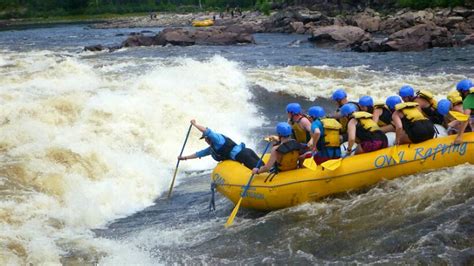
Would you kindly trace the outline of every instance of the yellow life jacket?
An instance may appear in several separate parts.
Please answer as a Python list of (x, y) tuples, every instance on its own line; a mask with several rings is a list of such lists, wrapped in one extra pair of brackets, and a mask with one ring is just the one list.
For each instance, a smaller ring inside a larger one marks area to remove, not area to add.
[(277, 171), (286, 171), (296, 169), (298, 166), (298, 162), (300, 151), (301, 145), (297, 141), (292, 139), (284, 143), (280, 144), (278, 148), (275, 150), (278, 152), (282, 155), (280, 161), (279, 159), (276, 163), (276, 167)]
[(342, 127), (342, 126), (336, 119), (330, 118), (323, 118), (325, 119), (321, 119), (324, 129), (324, 135), (325, 147), (340, 147), (340, 131)]
[(462, 98), (458, 91), (450, 91), (452, 92), (448, 93), (447, 98), (452, 104), (454, 106), (460, 104), (462, 104)]
[(311, 138), (311, 136), (309, 132), (308, 132), (304, 129), (300, 127), (298, 123), (305, 117), (307, 117), (302, 115), (297, 121), (292, 123), (293, 135), (293, 136), (295, 139), (297, 141), (301, 143), (307, 143)]
[(424, 120), (428, 120), (421, 112), (417, 107), (419, 104), (415, 102), (406, 102), (404, 103), (400, 103), (395, 106), (395, 111), (400, 111), (404, 114), (405, 118), (411, 122), (419, 121)]
[(376, 122), (372, 120), (373, 115), (367, 112), (360, 111), (358, 112), (354, 112), (352, 115), (353, 118), (357, 119), (358, 123), (360, 123), (364, 129), (370, 131), (370, 132), (374, 132), (380, 130), (380, 128)]
[(454, 105), (458, 105), (456, 104), (462, 103), (462, 98), (458, 91), (452, 91), (447, 94), (447, 99)]
[(391, 124), (391, 113), (388, 107), (385, 103), (381, 102), (374, 104), (374, 111), (377, 109), (381, 109), (383, 110), (381, 115), (380, 115), (377, 123), (379, 127), (382, 127)]
[(421, 90), (417, 92), (417, 96), (418, 96), (428, 101), (432, 107), (436, 109), (437, 107), (437, 102), (433, 95), (430, 91), (425, 90)]
[(471, 93), (469, 94), (474, 93), (474, 87), (472, 88), (470, 88), (469, 92)]

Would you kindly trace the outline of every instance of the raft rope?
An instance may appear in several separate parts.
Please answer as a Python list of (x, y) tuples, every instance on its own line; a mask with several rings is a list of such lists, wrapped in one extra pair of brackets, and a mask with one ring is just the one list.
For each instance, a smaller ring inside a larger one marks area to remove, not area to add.
[(434, 128), (435, 133), (434, 138), (439, 138), (437, 137), (441, 134), (440, 133), (436, 126), (433, 126)]
[(215, 194), (216, 184), (215, 182), (211, 182), (210, 191), (211, 189), (211, 198), (209, 204), (209, 212), (212, 212), (216, 210), (215, 205)]

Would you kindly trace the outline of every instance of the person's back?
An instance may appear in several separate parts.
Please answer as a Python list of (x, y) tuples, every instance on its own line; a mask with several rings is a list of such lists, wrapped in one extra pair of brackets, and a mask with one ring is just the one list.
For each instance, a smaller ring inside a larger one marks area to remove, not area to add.
[(310, 135), (311, 127), (311, 123), (308, 118), (303, 115), (301, 107), (297, 102), (288, 104), (286, 109), (288, 117), (288, 123), (291, 125), (293, 138), (297, 141), (304, 144), (308, 143), (311, 138), (311, 133)]
[(299, 164), (299, 157), (301, 148), (301, 144), (295, 140), (291, 138), (292, 131), (291, 127), (288, 123), (284, 122), (279, 122), (276, 127), (276, 132), (279, 138), (279, 143), (272, 148), (271, 152), (270, 157), (264, 166), (259, 168), (255, 168), (251, 171), (255, 174), (260, 174), (272, 170), (272, 172), (276, 172), (293, 170), (298, 168)]
[(239, 162), (243, 164), (250, 169), (254, 168), (258, 164), (259, 158), (253, 150), (246, 148), (244, 143), (236, 144), (233, 140), (222, 134), (215, 132), (208, 128), (201, 125), (197, 124), (194, 119), (190, 121), (192, 125), (202, 132), (201, 139), (204, 139), (209, 146), (204, 149), (187, 156), (182, 156), (178, 157), (178, 160), (185, 160), (189, 159), (200, 158), (211, 155), (215, 161), (233, 160)]
[(354, 143), (358, 143), (356, 154), (375, 151), (384, 148), (388, 146), (388, 141), (386, 135), (380, 129), (376, 122), (372, 118), (372, 114), (362, 111), (356, 111), (356, 109), (353, 105), (349, 104), (345, 104), (341, 109), (341, 114), (349, 119), (348, 126), (348, 145), (347, 152), (351, 154)]
[(362, 96), (359, 100), (358, 104), (359, 104), (360, 111), (364, 111), (372, 114), (372, 118), (377, 124), (384, 133), (396, 131), (392, 124), (391, 113), (387, 106), (383, 103), (374, 103), (372, 97), (368, 96)]
[(300, 154), (301, 144), (295, 140), (290, 138), (283, 138), (278, 146), (274, 147), (277, 153), (276, 162), (274, 166), (276, 172), (292, 170), (296, 169), (298, 166), (298, 162)]
[(418, 103), (412, 102), (408, 102), (402, 103), (400, 97), (396, 96), (391, 96), (387, 98), (386, 104), (392, 112), (392, 117), (396, 130), (396, 144), (417, 143), (433, 138), (435, 132), (434, 125), (429, 119), (424, 116), (418, 108)]
[(314, 106), (308, 109), (308, 113), (313, 121), (311, 128), (312, 136), (311, 142), (314, 160), (318, 165), (328, 160), (340, 158), (341, 154), (340, 147), (340, 131), (342, 127), (340, 123), (336, 119), (330, 118), (325, 118), (325, 112), (323, 108), (319, 106)]
[(436, 109), (437, 109), (437, 102), (434, 98), (432, 93), (426, 90), (421, 90), (416, 93), (415, 101), (419, 104), (420, 108), (425, 116), (429, 119), (435, 124), (442, 124), (444, 119), (443, 116), (438, 113)]

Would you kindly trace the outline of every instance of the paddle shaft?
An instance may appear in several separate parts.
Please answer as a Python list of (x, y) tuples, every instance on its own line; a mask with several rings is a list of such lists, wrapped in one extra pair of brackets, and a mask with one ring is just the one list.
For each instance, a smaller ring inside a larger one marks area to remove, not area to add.
[[(242, 193), (241, 197), (245, 197), (248, 190), (255, 174), (252, 174), (247, 184), (244, 189), (243, 193)], [(268, 143), (263, 153), (258, 162), (256, 167), (259, 168), (263, 160), (263, 158), (271, 143), (272, 142), (268, 142)]]
[[(249, 179), (247, 184), (244, 188), (244, 190), (238, 202), (235, 206), (225, 225), (226, 228), (231, 225), (232, 225), (234, 219), (240, 207), (243, 197), (245, 197), (246, 194), (248, 189), (250, 188), (250, 185), (255, 174), (252, 173), (252, 174)], [(271, 143), (272, 142), (268, 142), (268, 143), (258, 162), (256, 167), (260, 167), (260, 165), (263, 160), (263, 158), (269, 147)]]
[[(168, 195), (168, 198), (170, 198), (174, 184), (178, 169), (180, 161), (178, 158), (174, 173), (170, 187)], [(180, 158), (182, 155), (186, 144), (192, 127), (192, 124), (190, 124), (184, 141), (181, 151), (179, 155)]]

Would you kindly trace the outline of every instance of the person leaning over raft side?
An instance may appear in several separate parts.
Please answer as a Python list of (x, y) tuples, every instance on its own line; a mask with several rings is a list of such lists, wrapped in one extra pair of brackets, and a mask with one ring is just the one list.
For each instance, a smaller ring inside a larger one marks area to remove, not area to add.
[(388, 108), (384, 103), (380, 103), (374, 104), (372, 97), (368, 96), (362, 96), (359, 100), (359, 107), (361, 111), (364, 111), (372, 114), (372, 119), (377, 123), (381, 130), (385, 133), (390, 132), (394, 132), (395, 128), (392, 123), (392, 114)]
[(309, 145), (311, 146), (314, 155), (313, 158), (318, 165), (328, 160), (333, 159), (337, 159), (341, 157), (340, 142), (340, 130), (342, 127), (340, 123), (336, 119), (330, 118), (325, 118), (325, 111), (322, 107), (318, 106), (313, 106), (308, 109), (308, 113), (313, 121), (311, 129), (312, 131), (312, 138)]
[(386, 99), (386, 104), (392, 112), (392, 118), (396, 131), (396, 138), (395, 143), (396, 145), (413, 143), (419, 143), (427, 140), (433, 138), (435, 133), (434, 124), (429, 119), (424, 116), (418, 108), (418, 103), (410, 102), (403, 103), (399, 96), (391, 96)]
[(205, 138), (205, 140), (210, 146), (191, 155), (178, 157), (178, 160), (184, 160), (204, 157), (210, 155), (217, 161), (232, 160), (237, 161), (243, 164), (248, 168), (251, 169), (257, 166), (259, 158), (253, 150), (246, 148), (244, 142), (238, 145), (233, 141), (229, 138), (224, 135), (217, 133), (206, 127), (199, 125), (194, 119), (190, 121), (192, 125), (202, 132), (201, 139)]
[(418, 109), (430, 120), (435, 124), (442, 124), (444, 119), (438, 112), (436, 112), (437, 103), (433, 96), (431, 92), (424, 90), (418, 91), (415, 97), (415, 93), (414, 88), (408, 85), (405, 85), (400, 88), (399, 92), (399, 96), (401, 97), (404, 102), (414, 102), (418, 103)]
[(253, 168), (252, 171), (253, 174), (258, 174), (266, 172), (271, 170), (275, 170), (276, 172), (292, 170), (298, 168), (299, 164), (301, 146), (303, 146), (302, 144), (291, 138), (292, 131), (291, 127), (288, 123), (284, 122), (279, 122), (276, 127), (276, 132), (279, 138), (279, 143), (272, 148), (269, 160), (268, 159), (267, 163), (259, 168)]
[(438, 103), (436, 110), (439, 114), (443, 117), (444, 121), (442, 124), (443, 127), (447, 128), (450, 123), (450, 122), (455, 121), (450, 115), (449, 117), (449, 111), (450, 111), (452, 107), (452, 103), (447, 99), (441, 99)]
[(341, 106), (341, 115), (348, 118), (349, 120), (347, 128), (348, 132), (348, 141), (347, 154), (351, 154), (353, 145), (357, 142), (359, 144), (355, 153), (358, 154), (374, 151), (388, 147), (388, 141), (384, 132), (380, 130), (380, 129), (376, 122), (372, 120), (372, 114), (361, 111), (357, 112), (356, 108), (353, 104), (349, 103)]
[(455, 140), (456, 145), (462, 143), (462, 137), (464, 132), (469, 124), (473, 132), (474, 130), (474, 88), (473, 84), (471, 80), (466, 79), (460, 81), (457, 85), (457, 89), (461, 95), (463, 99), (463, 104), (464, 114), (468, 115), (469, 117), (468, 121), (463, 122), (460, 127), (458, 134)]
[(296, 103), (291, 103), (287, 105), (286, 109), (288, 117), (288, 122), (291, 126), (293, 134), (294, 139), (299, 142), (304, 144), (308, 143), (311, 138), (311, 123), (307, 117), (302, 114), (302, 110), (300, 104)]

